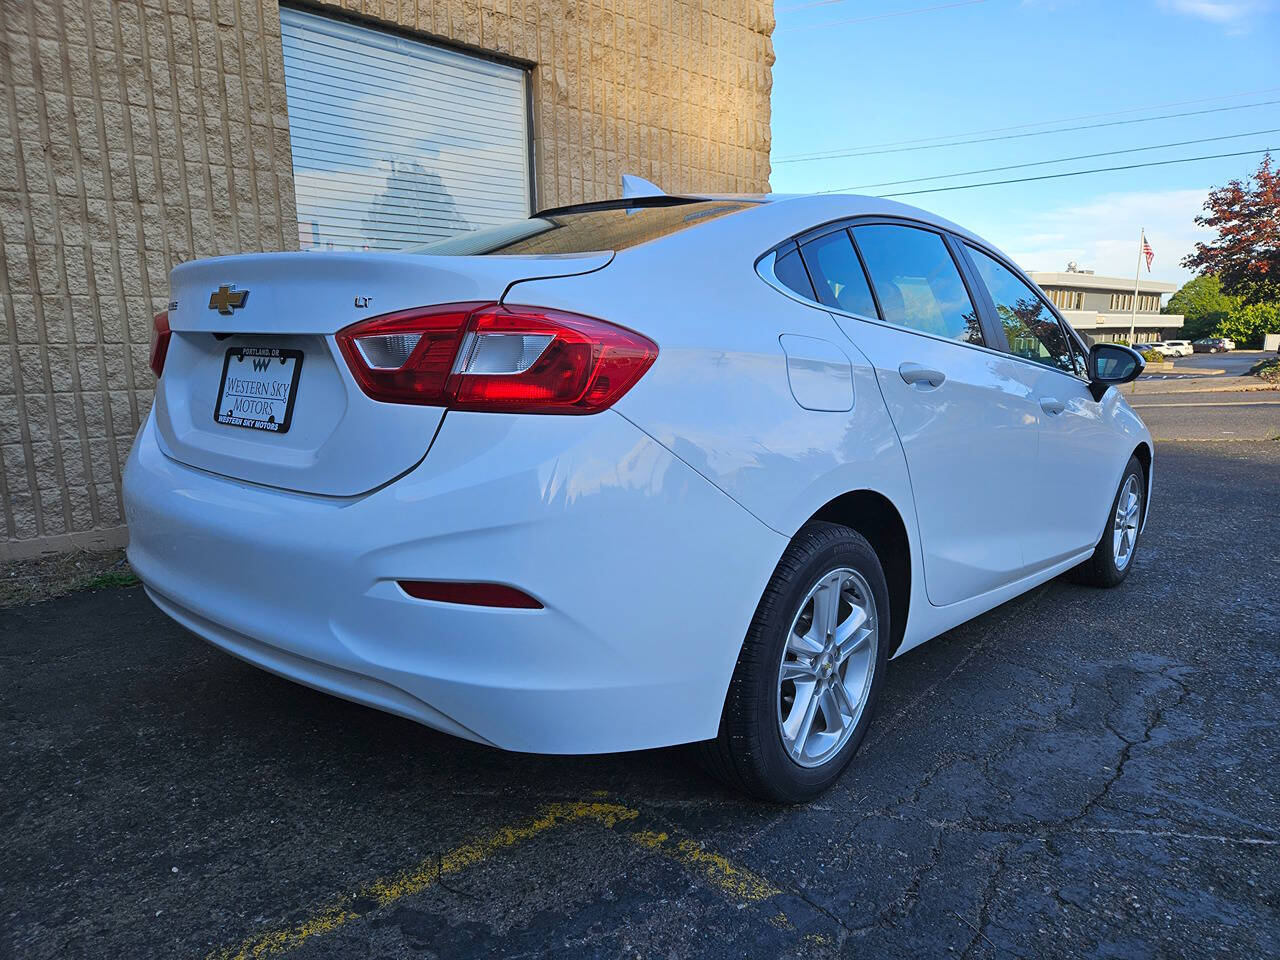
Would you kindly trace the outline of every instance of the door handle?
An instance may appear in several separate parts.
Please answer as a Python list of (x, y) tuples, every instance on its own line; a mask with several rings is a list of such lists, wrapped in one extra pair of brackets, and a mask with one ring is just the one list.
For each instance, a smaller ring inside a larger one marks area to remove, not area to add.
[(898, 369), (900, 375), (904, 382), (924, 390), (937, 388), (945, 381), (946, 376), (943, 372), (912, 362), (903, 362)]
[(1065, 403), (1054, 398), (1048, 397), (1039, 399), (1040, 405), (1046, 414), (1055, 415), (1062, 413), (1065, 408)]

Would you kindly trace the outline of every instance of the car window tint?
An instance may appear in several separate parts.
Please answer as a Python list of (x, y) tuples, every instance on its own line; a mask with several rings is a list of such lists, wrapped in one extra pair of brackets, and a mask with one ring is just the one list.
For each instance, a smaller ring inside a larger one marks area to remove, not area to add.
[(976, 344), (984, 342), (976, 309), (970, 299), (957, 267), (941, 236), (931, 232), (903, 226), (875, 224), (853, 228), (853, 233), (864, 260), (886, 321), (924, 332)]
[(802, 253), (820, 302), (844, 311), (870, 317), (878, 316), (867, 280), (847, 232), (840, 230), (803, 244)]
[(970, 247), (975, 266), (990, 294), (1008, 341), (1010, 352), (1023, 358), (1075, 374), (1077, 370), (1067, 335), (1050, 309), (1040, 296), (1005, 266), (978, 249)]
[(777, 257), (774, 264), (774, 275), (781, 283), (801, 296), (810, 300), (815, 299), (814, 289), (797, 248), (794, 246)]
[(687, 201), (676, 198), (649, 198), (628, 203), (603, 207), (564, 208), (526, 219), (507, 222), (404, 248), (404, 252), (441, 256), (520, 255), (550, 255), (626, 249), (696, 227), (709, 221), (754, 207), (756, 203), (743, 201)]

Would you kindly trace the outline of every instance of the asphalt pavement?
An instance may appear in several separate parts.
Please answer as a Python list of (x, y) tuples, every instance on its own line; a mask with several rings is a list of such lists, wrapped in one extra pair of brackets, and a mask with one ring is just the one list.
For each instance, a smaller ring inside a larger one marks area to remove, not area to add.
[(1240, 376), (1245, 374), (1262, 358), (1275, 356), (1274, 352), (1267, 352), (1259, 350), (1237, 350), (1218, 354), (1196, 353), (1186, 357), (1174, 358), (1172, 362), (1177, 373), (1200, 374), (1209, 371), (1221, 371), (1227, 376)]
[(783, 808), (743, 800), (703, 776), (683, 749), (587, 758), (520, 756), (472, 745), (281, 680), (216, 651), (164, 618), (138, 589), (103, 590), (0, 611), (0, 712), (5, 840), (0, 856), (0, 956), (21, 958), (140, 957), (675, 957), (1255, 958), (1280, 955), (1280, 725), (1280, 537), (1276, 537), (1280, 442), (1164, 442), (1157, 446), (1154, 507), (1128, 582), (1108, 592), (1056, 580), (891, 662), (883, 698), (862, 750), (834, 790), (810, 806)]
[(1228, 392), (1196, 392), (1171, 390), (1163, 393), (1144, 393), (1126, 397), (1157, 440), (1199, 441), (1212, 440), (1272, 440), (1280, 438), (1280, 391)]

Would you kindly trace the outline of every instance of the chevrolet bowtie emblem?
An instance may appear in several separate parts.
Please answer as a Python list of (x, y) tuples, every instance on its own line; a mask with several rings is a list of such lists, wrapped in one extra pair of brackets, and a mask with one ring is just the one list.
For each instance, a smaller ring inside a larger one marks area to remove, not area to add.
[(236, 290), (232, 287), (224, 284), (211, 294), (209, 302), (209, 309), (216, 309), (220, 314), (229, 315), (236, 309), (241, 308), (245, 305), (249, 294), (249, 290)]

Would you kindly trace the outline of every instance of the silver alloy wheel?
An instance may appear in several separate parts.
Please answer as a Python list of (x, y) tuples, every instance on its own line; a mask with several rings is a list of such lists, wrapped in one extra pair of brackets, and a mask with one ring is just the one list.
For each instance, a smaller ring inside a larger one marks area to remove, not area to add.
[(1138, 479), (1135, 475), (1129, 474), (1119, 496), (1113, 524), (1113, 553), (1115, 564), (1118, 570), (1124, 570), (1131, 560), (1136, 541), (1140, 515), (1140, 497)]
[(779, 669), (777, 705), (779, 729), (784, 748), (793, 761), (804, 767), (818, 767), (839, 753), (855, 729), (866, 705), (876, 664), (878, 641), (878, 622), (874, 596), (864, 576), (849, 567), (828, 571), (811, 587), (792, 621)]

